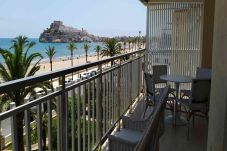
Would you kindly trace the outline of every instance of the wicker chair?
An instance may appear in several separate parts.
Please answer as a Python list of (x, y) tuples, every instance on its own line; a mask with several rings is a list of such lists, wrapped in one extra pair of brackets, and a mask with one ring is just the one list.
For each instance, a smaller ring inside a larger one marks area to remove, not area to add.
[[(167, 95), (168, 97), (168, 87), (166, 87), (162, 94), (157, 102), (157, 104), (154, 108), (153, 110), (147, 118), (143, 119), (135, 119), (128, 117), (122, 117), (122, 127), (119, 131), (112, 135), (110, 135), (108, 136), (109, 142), (109, 150), (112, 151), (133, 151), (138, 143), (139, 143), (144, 136), (149, 126), (153, 122), (151, 121), (156, 122), (152, 120), (155, 119), (156, 119), (157, 113), (159, 113), (161, 109), (160, 106), (163, 106), (163, 103), (165, 106)], [(153, 125), (159, 125), (156, 127), (160, 128), (159, 135), (160, 136), (164, 133), (164, 116), (162, 116), (162, 120), (163, 122), (154, 123)], [(159, 117), (160, 119), (161, 117), (161, 116)]]
[[(142, 138), (135, 148), (134, 151), (158, 151), (159, 149), (159, 139), (164, 132), (164, 118), (165, 104), (167, 103), (159, 103), (158, 108), (154, 114), (152, 120), (150, 124), (144, 133), (143, 137)], [(164, 97), (166, 97), (165, 100), (167, 100), (167, 95)]]
[(211, 80), (209, 79), (194, 79), (193, 78), (192, 83), (191, 93), (189, 97), (185, 97), (180, 99), (179, 101), (185, 109), (187, 113), (188, 128), (187, 135), (187, 139), (189, 139), (189, 136), (190, 120), (193, 115), (193, 126), (194, 124), (194, 115), (199, 112), (203, 114), (204, 114), (204, 116), (208, 118), (208, 113), (209, 107), (208, 109), (209, 102), (210, 90), (211, 84)]

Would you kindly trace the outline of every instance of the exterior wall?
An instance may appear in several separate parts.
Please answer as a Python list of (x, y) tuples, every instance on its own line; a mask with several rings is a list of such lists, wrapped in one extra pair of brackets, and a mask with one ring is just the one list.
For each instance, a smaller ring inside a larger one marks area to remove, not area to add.
[(202, 67), (211, 68), (212, 64), (212, 57), (213, 41), (213, 37), (214, 19), (214, 13), (215, 1), (213, 0), (206, 0), (204, 6), (204, 16), (203, 33), (203, 37), (202, 54)]
[(227, 151), (227, 20), (226, 16), (227, 12), (227, 0), (216, 0), (215, 7), (214, 31), (213, 53), (212, 60), (213, 58), (212, 68), (212, 77), (211, 98), (210, 103), (209, 124), (208, 140), (207, 151)]

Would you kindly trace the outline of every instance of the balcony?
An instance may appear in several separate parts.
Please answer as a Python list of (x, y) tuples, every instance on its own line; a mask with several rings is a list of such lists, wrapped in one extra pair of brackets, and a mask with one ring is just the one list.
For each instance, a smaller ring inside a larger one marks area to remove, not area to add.
[[(139, 107), (144, 105), (144, 84), (143, 71), (150, 72), (153, 65), (160, 64), (168, 64), (170, 69), (169, 74), (175, 73), (179, 74), (195, 76), (195, 68), (205, 64), (201, 64), (204, 60), (211, 64), (211, 60), (207, 59), (203, 49), (205, 43), (210, 44), (205, 40), (210, 36), (211, 42), (215, 44), (213, 52), (213, 70), (215, 74), (212, 78), (212, 92), (210, 105), (211, 109), (209, 115), (209, 130), (207, 118), (195, 117), (195, 125), (190, 128), (190, 139), (187, 141), (187, 127), (183, 126), (174, 127), (165, 119), (165, 132), (159, 140), (159, 150), (163, 151), (168, 150), (172, 150), (176, 151), (187, 150), (199, 151), (206, 150), (224, 150), (226, 138), (226, 119), (225, 115), (226, 111), (226, 79), (226, 42), (226, 28), (223, 23), (226, 19), (224, 15), (220, 15), (222, 11), (226, 11), (226, 8), (220, 5), (226, 4), (226, 0), (219, 0), (224, 3), (217, 3), (216, 16), (216, 22), (217, 30), (214, 37), (206, 34), (202, 33), (202, 26), (205, 27), (203, 31), (214, 32), (205, 28), (211, 24), (206, 24), (200, 16), (203, 11), (204, 6), (202, 2), (191, 1), (191, 4), (187, 3), (181, 4), (162, 1), (161, 3), (155, 2), (148, 7), (148, 18), (147, 49), (129, 53), (99, 61), (63, 70), (9, 82), (0, 85), (0, 93), (3, 94), (10, 91), (14, 91), (44, 81), (54, 81), (54, 90), (49, 90), (47, 95), (43, 92), (37, 93), (36, 97), (29, 97), (24, 100), (27, 103), (16, 107), (15, 103), (11, 103), (11, 109), (5, 112), (0, 114), (4, 138), (0, 141), (5, 146), (5, 150), (13, 150), (17, 151), (19, 142), (18, 137), (17, 125), (22, 124), (17, 122), (18, 115), (23, 114), (22, 122), (23, 127), (24, 147), (28, 150), (96, 150), (107, 149), (108, 143), (107, 138), (108, 134), (114, 133), (117, 128), (121, 127), (121, 115), (131, 116), (135, 113), (139, 114), (143, 113), (143, 108)], [(76, 76), (78, 72), (86, 70), (93, 70), (97, 70), (97, 74), (89, 78), (79, 82), (67, 80), (73, 75)], [(173, 25), (172, 31), (173, 37), (171, 40), (165, 33), (162, 38), (152, 37), (155, 35), (160, 35), (160, 24), (169, 25)], [(192, 22), (196, 30), (191, 30), (193, 34), (185, 37), (185, 29), (190, 27), (186, 18), (191, 12), (195, 22)], [(174, 12), (177, 21), (183, 19), (184, 22), (174, 24), (164, 21), (171, 18)], [(166, 107), (165, 112), (165, 118), (171, 114), (170, 110)], [(185, 6), (189, 7), (190, 12), (182, 10)], [(109, 68), (103, 68), (108, 65), (114, 62), (114, 65)], [(176, 32), (176, 25), (181, 26), (179, 32)], [(145, 0), (141, 0), (147, 5), (152, 4)], [(167, 47), (170, 41), (174, 47)], [(188, 47), (189, 42), (194, 47)], [(187, 84), (182, 87), (189, 88)], [(208, 22), (213, 23), (211, 18)], [(206, 16), (207, 9), (203, 15)], [(185, 117), (183, 111), (181, 116)], [(157, 14), (159, 10), (162, 14)], [(173, 11), (179, 9), (182, 11)], [(171, 9), (167, 9), (170, 5)], [(46, 138), (45, 142), (42, 138)]]
[[(144, 81), (143, 76), (145, 61), (145, 49), (133, 52), (91, 63), (67, 69), (33, 77), (26, 78), (1, 84), (0, 89), (1, 95), (9, 91), (14, 91), (24, 87), (27, 87), (37, 83), (50, 80), (54, 81), (55, 90), (48, 90), (48, 95), (42, 92), (38, 92), (35, 98), (31, 97), (26, 99), (23, 105), (16, 107), (14, 102), (11, 103), (11, 109), (6, 112), (0, 114), (0, 119), (3, 127), (4, 141), (5, 150), (18, 150), (18, 141), (17, 119), (19, 114), (23, 113), (23, 125), (24, 143), (26, 150), (100, 150), (98, 149), (108, 150), (108, 141), (107, 136), (115, 131), (117, 127), (121, 126), (121, 115), (131, 116), (133, 114), (141, 114), (145, 111), (143, 107), (145, 103), (144, 98)], [(188, 142), (186, 136), (187, 126), (173, 128), (171, 123), (166, 123), (166, 130), (160, 141), (160, 150), (181, 150), (187, 146), (188, 150), (203, 150), (206, 148), (207, 126), (207, 122), (199, 118), (196, 122), (195, 126), (190, 133), (191, 136)], [(77, 76), (78, 71), (91, 70), (98, 70), (97, 74), (78, 82), (74, 81), (68, 81), (67, 78), (72, 78), (72, 75)], [(112, 67), (106, 68), (106, 65), (112, 62), (115, 62)], [(167, 117), (171, 113), (167, 108), (165, 113)], [(43, 139), (45, 136), (46, 148), (44, 149)]]

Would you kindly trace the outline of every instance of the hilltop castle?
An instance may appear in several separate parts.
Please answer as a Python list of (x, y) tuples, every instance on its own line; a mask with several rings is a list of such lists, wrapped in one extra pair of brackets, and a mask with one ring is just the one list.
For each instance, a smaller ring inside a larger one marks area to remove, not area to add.
[(88, 33), (87, 31), (82, 28), (82, 30), (80, 30), (76, 28), (68, 26), (63, 25), (63, 22), (61, 21), (53, 21), (55, 22), (51, 23), (50, 27), (44, 30), (40, 35), (39, 41), (42, 42), (63, 42), (82, 42), (86, 41), (88, 42), (97, 41), (101, 41), (101, 38)]

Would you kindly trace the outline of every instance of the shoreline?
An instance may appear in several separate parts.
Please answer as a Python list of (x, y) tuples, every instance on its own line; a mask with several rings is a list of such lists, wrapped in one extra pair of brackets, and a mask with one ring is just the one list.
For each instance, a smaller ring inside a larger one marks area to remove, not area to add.
[[(71, 64), (71, 56), (61, 56), (63, 57), (58, 57), (54, 59), (52, 64), (53, 70), (53, 71), (60, 70), (66, 68), (72, 67)], [(46, 58), (40, 62), (40, 66), (41, 66), (40, 70), (35, 74), (43, 74), (47, 72), (50, 72), (50, 65), (49, 60), (50, 59)], [(81, 65), (86, 63), (86, 59), (85, 54), (81, 55), (77, 55), (73, 57), (73, 66), (76, 66)], [(87, 57), (88, 62), (93, 62), (98, 61), (97, 53), (95, 52), (88, 54), (88, 59)], [(135, 51), (134, 49), (128, 50), (130, 49), (126, 48), (125, 52), (130, 52)], [(100, 54), (99, 60), (105, 59), (109, 57), (102, 57)]]
[[(71, 64), (71, 56), (62, 56), (64, 57), (59, 57), (54, 59), (52, 63), (53, 71), (60, 70), (66, 68), (72, 67)], [(40, 66), (41, 66), (39, 71), (35, 74), (42, 74), (48, 72), (50, 72), (50, 64), (48, 58), (40, 62)], [(86, 63), (86, 59), (85, 55), (81, 55), (78, 57), (79, 56), (74, 56), (73, 59), (73, 66), (75, 66), (79, 65), (84, 64)], [(87, 58), (88, 62), (93, 62), (98, 60), (97, 58), (97, 54), (89, 54)], [(100, 57), (100, 59), (106, 58), (104, 57)]]

